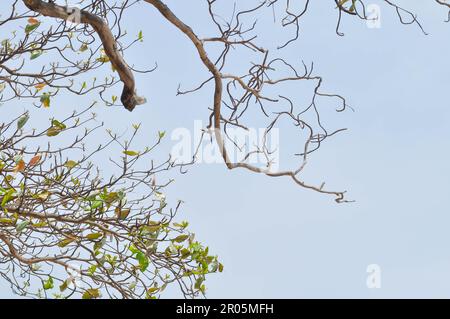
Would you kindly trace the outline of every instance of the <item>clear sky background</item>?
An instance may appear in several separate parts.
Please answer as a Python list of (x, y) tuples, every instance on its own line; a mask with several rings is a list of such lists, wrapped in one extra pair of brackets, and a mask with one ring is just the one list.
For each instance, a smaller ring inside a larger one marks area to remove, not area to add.
[[(450, 211), (449, 207), (450, 189), (450, 110), (449, 106), (450, 70), (450, 24), (444, 22), (447, 11), (432, 1), (397, 1), (417, 13), (428, 35), (424, 35), (417, 27), (401, 25), (391, 7), (381, 6), (381, 29), (370, 29), (361, 21), (346, 16), (341, 27), (346, 36), (338, 37), (334, 32), (337, 13), (330, 1), (312, 1), (310, 12), (302, 19), (300, 40), (283, 51), (283, 56), (299, 64), (301, 60), (315, 63), (315, 73), (324, 77), (324, 89), (342, 94), (355, 109), (326, 119), (331, 127), (349, 127), (348, 131), (331, 139), (313, 157), (304, 178), (316, 184), (326, 181), (329, 188), (348, 190), (348, 195), (355, 203), (338, 205), (331, 198), (297, 187), (289, 179), (276, 179), (241, 171), (228, 171), (220, 164), (194, 166), (168, 189), (168, 200), (184, 199), (185, 203), (181, 218), (189, 220), (199, 239), (209, 245), (211, 250), (219, 255), (225, 266), (224, 273), (210, 276), (207, 282), (209, 298), (276, 298), (349, 297), (368, 298), (391, 297), (450, 297)], [(128, 22), (130, 35), (143, 30), (145, 41), (128, 53), (127, 60), (141, 67), (159, 65), (157, 72), (138, 76), (138, 89), (150, 102), (130, 113), (120, 108), (95, 107), (100, 118), (120, 133), (137, 121), (143, 123), (144, 143), (159, 130), (170, 131), (179, 127), (193, 128), (195, 119), (206, 121), (211, 99), (211, 89), (185, 97), (175, 97), (178, 82), (190, 87), (207, 74), (196, 56), (191, 44), (148, 5), (143, 4), (133, 10)], [(205, 16), (204, 1), (172, 1), (166, 3), (201, 36), (216, 35)], [(263, 42), (275, 47), (290, 35), (274, 24), (270, 9), (266, 11), (259, 24)], [(46, 121), (48, 117), (82, 107), (76, 99), (63, 96), (47, 110), (34, 110), (32, 115)], [(381, 289), (368, 289), (366, 285), (368, 264), (378, 264), (381, 268)], [(281, 147), (289, 147), (295, 140), (280, 128)], [(17, 113), (31, 107), (28, 102), (14, 102)], [(247, 70), (247, 60), (236, 61), (232, 68)], [(7, 285), (0, 284), (0, 297), (11, 296)], [(165, 146), (168, 151), (174, 142), (167, 139)], [(0, 11), (9, 3), (2, 1)], [(3, 115), (7, 106), (0, 107)]]

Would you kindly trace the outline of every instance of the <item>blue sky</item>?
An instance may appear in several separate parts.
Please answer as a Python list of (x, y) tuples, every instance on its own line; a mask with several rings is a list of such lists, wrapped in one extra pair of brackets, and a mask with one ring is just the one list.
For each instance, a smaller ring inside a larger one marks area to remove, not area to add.
[[(449, 205), (450, 181), (450, 135), (449, 80), (450, 25), (445, 23), (446, 11), (431, 1), (398, 1), (417, 13), (429, 35), (424, 35), (417, 27), (401, 25), (392, 9), (381, 5), (382, 20), (380, 29), (368, 29), (364, 22), (349, 18), (344, 19), (341, 29), (346, 35), (339, 38), (335, 33), (336, 13), (333, 6), (323, 1), (314, 2), (302, 22), (300, 39), (281, 53), (287, 60), (315, 62), (315, 73), (324, 77), (324, 89), (342, 94), (355, 110), (332, 116), (329, 125), (347, 127), (348, 131), (331, 139), (311, 159), (305, 179), (320, 184), (324, 179), (329, 187), (348, 190), (348, 196), (357, 202), (349, 204), (337, 204), (330, 198), (295, 186), (290, 180), (270, 178), (245, 171), (227, 171), (223, 164), (198, 165), (190, 169), (189, 173), (176, 178), (176, 183), (168, 189), (168, 199), (183, 199), (185, 203), (182, 217), (189, 220), (198, 237), (219, 255), (225, 266), (224, 274), (210, 276), (208, 280), (208, 298), (309, 298), (356, 297), (360, 298), (401, 297), (450, 297)], [(152, 66), (156, 60), (159, 66), (157, 72), (137, 76), (139, 93), (145, 95), (150, 102), (130, 113), (121, 109), (98, 106), (96, 110), (109, 127), (121, 132), (130, 127), (131, 123), (142, 122), (145, 134), (152, 137), (159, 130), (170, 131), (179, 127), (193, 128), (195, 120), (207, 120), (211, 89), (185, 97), (175, 97), (178, 82), (188, 86), (207, 75), (189, 42), (146, 4), (134, 10), (128, 22), (130, 35), (143, 30), (145, 41), (127, 54), (127, 60), (139, 66)], [(210, 36), (214, 31), (204, 18), (205, 8), (202, 1), (166, 1), (200, 36)], [(268, 17), (261, 17), (259, 27), (268, 46), (281, 42), (288, 36), (273, 24), (271, 13), (267, 10)], [(81, 106), (70, 97), (61, 97), (51, 109), (32, 112), (43, 119)], [(377, 263), (381, 268), (381, 289), (368, 289), (366, 285), (366, 267)], [(293, 140), (280, 126), (281, 147), (289, 147)], [(233, 69), (247, 70), (247, 61), (242, 60), (233, 65)], [(17, 113), (31, 106), (19, 100), (15, 105)], [(9, 296), (9, 287), (0, 285), (0, 296)], [(173, 141), (167, 140), (165, 146), (168, 151)]]

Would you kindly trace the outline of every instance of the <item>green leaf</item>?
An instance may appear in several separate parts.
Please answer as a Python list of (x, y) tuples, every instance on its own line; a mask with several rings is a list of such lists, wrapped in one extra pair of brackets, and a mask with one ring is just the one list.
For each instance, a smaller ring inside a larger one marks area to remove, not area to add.
[(51, 276), (45, 281), (43, 281), (43, 286), (44, 290), (48, 290), (53, 288), (54, 286), (53, 278)]
[(97, 266), (95, 265), (91, 265), (88, 269), (88, 273), (92, 276), (93, 276), (97, 268)]
[(93, 201), (91, 203), (91, 209), (94, 210), (101, 207), (103, 205), (103, 201), (97, 200)]
[(31, 53), (30, 60), (33, 60), (37, 58), (42, 55), (44, 51), (42, 50), (33, 50)]
[(60, 132), (61, 134), (61, 130), (55, 127), (50, 127), (47, 131), (46, 135), (50, 137), (57, 136)]
[(65, 280), (59, 287), (60, 291), (63, 292), (67, 289), (69, 284), (68, 280)]
[(138, 36), (138, 40), (141, 42), (143, 42), (143, 34), (142, 29), (140, 32), (139, 30)]
[(147, 258), (143, 252), (138, 252), (136, 255), (136, 259), (138, 260), (140, 268), (141, 271), (143, 272), (148, 268), (149, 264), (148, 258)]
[(112, 192), (105, 195), (101, 198), (108, 204), (111, 204), (120, 199), (119, 196), (120, 195), (116, 192)]
[(186, 258), (190, 256), (190, 251), (187, 249), (185, 248), (181, 250), (181, 258), (185, 259)]
[(21, 232), (28, 226), (30, 222), (28, 221), (24, 221), (20, 223), (16, 226), (16, 230), (19, 234)]
[(150, 233), (154, 233), (158, 231), (162, 228), (162, 224), (152, 221), (151, 222), (150, 220), (149, 225), (143, 225), (141, 228), (141, 229)]
[(103, 239), (99, 241), (96, 241), (93, 246), (95, 254), (96, 252), (97, 254), (102, 247), (103, 247), (106, 242), (106, 237), (103, 237)]
[(136, 254), (140, 252), (132, 243), (129, 247), (129, 250), (133, 253), (131, 254)]
[(184, 229), (185, 227), (186, 229), (189, 225), (190, 224), (186, 221), (182, 221), (181, 223), (176, 223), (178, 222), (173, 223), (174, 226), (180, 228)]
[(137, 286), (137, 282), (135, 281), (131, 283), (130, 283), (128, 287), (130, 290), (135, 290), (136, 286)]
[(9, 189), (3, 197), (1, 204), (2, 207), (4, 207), (9, 201), (13, 199), (13, 195), (15, 194), (15, 189), (11, 188), (12, 189)]
[(49, 106), (50, 108), (50, 95), (47, 93), (45, 93), (41, 96), (40, 101), (44, 107), (48, 108)]
[(160, 131), (158, 132), (159, 136), (160, 139), (164, 138), (164, 137), (166, 133), (165, 131)]
[(204, 277), (198, 277), (195, 283), (194, 288), (197, 289), (201, 290), (202, 283), (204, 282)]
[(59, 121), (55, 119), (53, 119), (51, 123), (52, 123), (52, 126), (56, 127), (62, 130), (66, 129), (68, 127), (63, 123), (62, 123)]
[(189, 235), (180, 235), (173, 239), (174, 242), (181, 243), (188, 239), (189, 237)]
[(19, 130), (23, 128), (29, 119), (30, 118), (28, 113), (20, 117), (17, 123), (17, 129)]
[(39, 27), (40, 23), (35, 23), (31, 24), (28, 24), (25, 28), (25, 33), (28, 34), (35, 30)]

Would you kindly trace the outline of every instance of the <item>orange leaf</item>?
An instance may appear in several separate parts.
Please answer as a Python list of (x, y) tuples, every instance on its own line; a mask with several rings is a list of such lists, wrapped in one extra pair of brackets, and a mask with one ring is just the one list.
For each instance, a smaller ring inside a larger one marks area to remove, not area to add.
[(25, 167), (25, 162), (22, 160), (20, 160), (15, 167), (14, 170), (15, 173), (24, 171)]
[(30, 17), (28, 20), (28, 23), (32, 25), (38, 24), (39, 22), (40, 21), (34, 18)]
[(41, 155), (39, 154), (38, 154), (32, 158), (29, 163), (29, 166), (35, 166), (39, 163), (41, 159)]

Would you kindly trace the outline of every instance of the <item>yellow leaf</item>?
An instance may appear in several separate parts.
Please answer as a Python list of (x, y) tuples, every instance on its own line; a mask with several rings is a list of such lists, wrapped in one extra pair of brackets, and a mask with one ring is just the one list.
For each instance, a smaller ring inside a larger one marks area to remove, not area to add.
[(78, 164), (78, 163), (72, 160), (69, 160), (63, 165), (68, 168), (73, 168), (77, 166)]
[(88, 289), (83, 293), (82, 298), (83, 299), (95, 299), (100, 297), (100, 293), (98, 289), (96, 289), (90, 288), (92, 289)]
[(40, 193), (37, 196), (37, 198), (43, 201), (47, 200), (50, 195), (50, 192), (46, 191), (44, 191)]
[(83, 43), (79, 50), (80, 52), (84, 52), (84, 51), (88, 50), (88, 45), (85, 43)]
[(46, 85), (46, 83), (39, 83), (34, 86), (37, 90), (38, 91), (42, 90)]
[(11, 224), (11, 225), (15, 223), (16, 222), (12, 219), (6, 218), (0, 218), (0, 223), (3, 224)]
[(43, 221), (43, 222), (34, 223), (33, 222), (32, 227), (37, 228), (41, 228), (47, 226), (47, 222)]
[(139, 155), (139, 153), (135, 151), (127, 150), (128, 151), (123, 151), (123, 154), (130, 156), (135, 156)]
[(160, 290), (158, 289), (160, 288), (154, 287), (150, 288), (149, 288), (147, 292), (149, 293), (147, 294), (152, 294)]
[(63, 248), (70, 244), (71, 243), (75, 241), (75, 239), (73, 238), (68, 238), (63, 240), (58, 243), (58, 247)]
[(102, 237), (103, 234), (101, 233), (90, 233), (92, 234), (88, 234), (86, 237), (87, 239), (94, 240), (99, 238)]
[(130, 209), (125, 209), (123, 210), (118, 207), (115, 210), (116, 217), (121, 220), (124, 220), (129, 215), (130, 211)]
[(100, 63), (105, 63), (110, 61), (109, 57), (105, 55), (100, 56), (98, 59), (97, 57), (97, 61), (102, 62)]

